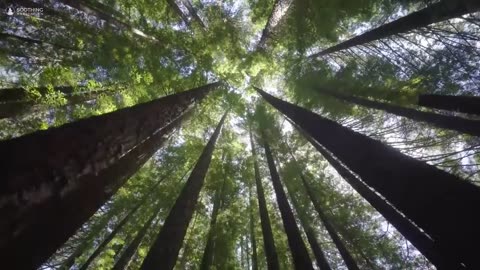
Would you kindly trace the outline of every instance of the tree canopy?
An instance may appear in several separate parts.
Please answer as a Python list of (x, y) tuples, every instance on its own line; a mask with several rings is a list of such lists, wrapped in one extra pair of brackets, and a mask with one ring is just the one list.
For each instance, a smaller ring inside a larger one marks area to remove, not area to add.
[(0, 61), (0, 252), (7, 269), (406, 269), (479, 269), (475, 244), (480, 238), (475, 218), (480, 206), (480, 3), (474, 0), (170, 0), (164, 1), (142, 0), (7, 0), (0, 3)]

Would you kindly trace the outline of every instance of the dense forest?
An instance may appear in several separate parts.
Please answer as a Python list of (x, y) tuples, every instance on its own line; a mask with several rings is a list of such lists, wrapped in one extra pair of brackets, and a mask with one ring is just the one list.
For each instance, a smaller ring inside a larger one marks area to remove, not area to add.
[(1, 269), (119, 269), (201, 269), (295, 270), (479, 269), (480, 208), (480, 0), (27, 0), (0, 0), (0, 247)]

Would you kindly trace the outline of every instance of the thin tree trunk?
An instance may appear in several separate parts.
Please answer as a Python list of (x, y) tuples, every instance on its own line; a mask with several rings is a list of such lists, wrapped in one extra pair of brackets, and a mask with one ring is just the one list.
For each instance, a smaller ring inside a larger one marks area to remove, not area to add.
[(148, 253), (141, 267), (142, 270), (151, 270), (160, 268), (170, 270), (174, 267), (188, 227), (191, 219), (207, 172), (211, 161), (212, 155), (215, 145), (228, 112), (226, 112), (220, 121), (198, 160), (190, 176), (165, 221), (163, 226), (154, 243)]
[(366, 99), (353, 96), (349, 96), (329, 91), (323, 91), (321, 92), (343, 101), (348, 102), (366, 107), (385, 111), (386, 112), (414, 120), (428, 123), (439, 128), (449, 129), (474, 136), (480, 136), (480, 121), (476, 120), (472, 120), (454, 116), (450, 116), (427, 112), (419, 111), (414, 109), (406, 108), (386, 103)]
[(75, 48), (66, 46), (61, 44), (48, 42), (44, 41), (21, 36), (9, 33), (0, 33), (0, 39), (12, 39), (27, 43), (31, 45), (49, 45), (55, 48), (63, 49), (71, 51), (82, 51)]
[(256, 154), (255, 145), (254, 145), (252, 132), (250, 129), (250, 140), (252, 151), (252, 156), (254, 164), (255, 177), (260, 217), (263, 236), (265, 254), (266, 256), (268, 270), (276, 270), (280, 269), (279, 263), (271, 226), (270, 220), (268, 214), (264, 191), (261, 181), (258, 165), (256, 158)]
[(252, 264), (252, 270), (258, 270), (258, 263), (257, 246), (255, 234), (255, 223), (253, 212), (254, 207), (252, 195), (252, 186), (250, 180), (249, 183), (249, 208), (250, 220), (249, 224), (250, 228), (250, 236), (252, 251), (252, 261), (251, 266)]
[(342, 177), (347, 182), (365, 199), (391, 224), (433, 264), (439, 269), (464, 269), (460, 262), (451, 258), (451, 254), (438, 254), (439, 249), (435, 245), (434, 241), (430, 238), (400, 213), (390, 204), (382, 198), (348, 170), (325, 149), (299, 127), (294, 124), (302, 134), (321, 154), (329, 163)]
[[(110, 113), (81, 120), (44, 131), (40, 131), (17, 138), (0, 142), (0, 170), (4, 173), (0, 183), (0, 213), (2, 217), (0, 224), (0, 250), (3, 255), (8, 255), (2, 264), (17, 269), (38, 267), (86, 221), (129, 177), (135, 173), (162, 144), (179, 124), (195, 102), (200, 100), (218, 84), (209, 85)], [(31, 259), (25, 260), (25, 255)]]
[(450, 254), (450, 258), (460, 258), (467, 268), (480, 269), (480, 263), (477, 258), (476, 248), (480, 240), (480, 221), (474, 214), (480, 203), (480, 189), (471, 183), (425, 163), (403, 154), (391, 147), (369, 137), (351, 130), (305, 109), (276, 98), (259, 89), (256, 90), (272, 105), (283, 113), (334, 155), (350, 169), (361, 177), (366, 184), (374, 189), (409, 219), (417, 225), (437, 243), (441, 253)]
[(269, 144), (265, 135), (264, 132), (262, 135), (263, 139), (263, 143), (272, 181), (281, 215), (288, 241), (294, 264), (296, 270), (313, 269), (311, 260), (309, 256), (308, 251), (303, 240), (298, 227), (296, 223), (295, 218), (280, 180)]
[(126, 216), (121, 220), (102, 242), (97, 246), (95, 250), (88, 258), (84, 263), (79, 269), (80, 270), (87, 270), (90, 265), (111, 241), (120, 231), (127, 223), (130, 219), (137, 211), (146, 201), (147, 200), (142, 200), (142, 202), (138, 204), (132, 209), (128, 212)]
[(273, 33), (275, 28), (279, 23), (282, 18), (289, 8), (293, 1), (291, 0), (276, 0), (273, 6), (272, 12), (271, 12), (266, 25), (262, 32), (262, 34), (258, 44), (257, 43), (257, 48), (265, 48), (267, 40), (271, 37)]
[(167, 0), (167, 2), (169, 5), (173, 10), (181, 19), (188, 27), (190, 24), (190, 23), (187, 17), (183, 12), (178, 5), (175, 0)]
[(200, 270), (206, 270), (210, 269), (213, 259), (213, 254), (215, 242), (216, 224), (217, 218), (219, 211), (222, 206), (223, 196), (224, 186), (225, 188), (226, 176), (222, 185), (219, 190), (216, 191), (213, 207), (207, 239), (206, 245), (203, 253), (200, 268)]
[(343, 42), (312, 55), (308, 58), (314, 58), (343, 50), (394, 35), (407, 32), (419, 28), (435, 23), (462, 16), (463, 15), (476, 12), (480, 9), (480, 3), (476, 0), (443, 0), (438, 3), (433, 4), (419, 11), (415, 12), (389, 23), (383, 25), (360, 35)]
[(306, 234), (309, 243), (316, 259), (317, 265), (320, 270), (331, 270), (331, 268), (319, 243), (318, 243), (316, 234), (307, 216), (306, 217), (305, 209), (301, 207), (301, 206), (295, 196), (290, 189), (288, 184), (286, 184), (287, 191), (290, 196), (292, 203), (294, 207), (297, 211), (299, 219)]
[(188, 10), (190, 14), (197, 22), (202, 28), (204, 30), (206, 30), (206, 26), (202, 19), (198, 16), (198, 14), (196, 10), (193, 6), (190, 0), (185, 0), (181, 1), (183, 2), (185, 6)]
[(443, 95), (425, 94), (421, 94), (418, 98), (418, 105), (436, 109), (452, 111), (460, 112), (464, 113), (480, 115), (480, 97), (472, 96), (461, 96)]
[(319, 216), (319, 217), (335, 245), (336, 246), (346, 265), (349, 270), (360, 270), (355, 260), (351, 254), (348, 250), (340, 237), (334, 227), (325, 214), (322, 209), (319, 202), (316, 197), (313, 193), (311, 188), (306, 180), (303, 175), (300, 175), (303, 184), (306, 190), (309, 197), (313, 204), (315, 209)]
[(77, 258), (83, 254), (92, 242), (93, 239), (98, 236), (99, 230), (104, 228), (108, 223), (112, 217), (116, 214), (115, 211), (109, 211), (105, 216), (101, 217), (101, 221), (97, 224), (93, 225), (94, 226), (90, 232), (86, 236), (80, 244), (74, 251), (64, 262), (60, 267), (60, 269), (65, 270), (69, 270), (71, 267), (75, 262), (76, 258)]
[(149, 229), (153, 224), (154, 219), (158, 216), (160, 208), (155, 210), (147, 221), (138, 232), (133, 240), (129, 244), (111, 270), (123, 270), (127, 268), (133, 256), (137, 250)]

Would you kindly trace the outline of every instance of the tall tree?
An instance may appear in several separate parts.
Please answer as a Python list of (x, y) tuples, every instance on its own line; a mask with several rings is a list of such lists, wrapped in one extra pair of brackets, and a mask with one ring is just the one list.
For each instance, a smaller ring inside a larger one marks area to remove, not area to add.
[[(0, 210), (2, 217), (0, 225), (0, 251), (10, 256), (5, 256), (4, 264), (20, 269), (38, 267), (86, 221), (129, 177), (134, 174), (162, 144), (176, 127), (180, 125), (182, 119), (194, 104), (219, 85), (215, 83), (103, 115), (84, 119), (55, 128), (0, 142), (0, 151), (6, 155), (0, 158), (0, 167), (5, 174), (0, 183), (0, 196), (2, 203)], [(30, 260), (22, 259), (28, 255)]]
[(461, 112), (464, 113), (480, 115), (480, 97), (472, 96), (461, 96), (445, 95), (425, 94), (421, 94), (418, 98), (418, 105), (436, 109)]
[(346, 181), (381, 214), (389, 222), (408, 240), (431, 262), (439, 269), (464, 269), (459, 260), (454, 258), (448, 254), (440, 254), (440, 250), (435, 246), (435, 242), (418, 228), (416, 225), (406, 218), (384, 199), (382, 198), (363, 182), (354, 175), (325, 149), (299, 127), (293, 124), (302, 134), (320, 153), (339, 174)]
[(189, 224), (196, 206), (199, 194), (204, 182), (205, 176), (208, 170), (211, 160), (213, 151), (223, 125), (228, 113), (227, 111), (221, 119), (205, 148), (198, 160), (190, 176), (165, 221), (161, 230), (142, 264), (141, 269), (158, 269), (159, 266), (165, 269), (173, 269), (176, 261)]
[(160, 208), (157, 208), (152, 214), (136, 234), (135, 238), (129, 243), (115, 264), (112, 269), (115, 270), (123, 270), (127, 268), (133, 256), (137, 250), (151, 226), (156, 227), (152, 224), (154, 223), (154, 219), (158, 216)]
[(434, 23), (443, 21), (462, 16), (463, 15), (476, 12), (480, 9), (480, 3), (475, 0), (442, 0), (423, 9), (381, 26), (350, 39), (328, 48), (318, 53), (310, 55), (309, 58), (315, 58), (326, 55), (370, 42), (388, 37), (394, 35), (406, 32), (429, 25)]
[(269, 270), (276, 270), (280, 269), (278, 259), (277, 253), (273, 236), (271, 224), (268, 212), (266, 203), (264, 190), (261, 181), (260, 173), (257, 161), (256, 149), (254, 144), (252, 132), (250, 129), (250, 141), (252, 150), (252, 154), (254, 169), (258, 203), (259, 207), (260, 218), (263, 236), (264, 246), (265, 253), (267, 262), (267, 266)]
[[(407, 156), (392, 148), (366, 136), (348, 129), (333, 121), (320, 116), (305, 109), (276, 98), (257, 88), (255, 89), (272, 105), (288, 117), (319, 143), (332, 153), (350, 169), (361, 177), (364, 182), (378, 192), (395, 207), (422, 229), (438, 244), (439, 249), (445, 250), (453, 258), (461, 258), (462, 263), (468, 268), (477, 268), (479, 262), (475, 258), (475, 246), (480, 240), (480, 234), (477, 229), (480, 225), (480, 221), (472, 215), (472, 207), (480, 206), (480, 189), (473, 184), (423, 162)], [(451, 231), (456, 228), (455, 233)]]
[[(228, 176), (224, 175), (223, 183), (217, 190), (214, 196), (214, 200), (209, 229), (207, 235), (206, 243), (203, 254), (200, 266), (200, 270), (206, 270), (210, 269), (212, 263), (215, 240), (215, 234), (217, 223), (217, 219), (218, 215), (223, 203), (224, 190), (227, 177)], [(222, 163), (224, 163), (224, 159), (222, 157)]]
[(304, 242), (301, 235), (291, 208), (284, 190), (282, 186), (280, 178), (278, 174), (272, 153), (266, 137), (265, 132), (262, 135), (262, 140), (272, 181), (281, 215), (284, 227), (286, 232), (289, 245), (292, 255), (295, 267), (296, 270), (305, 269), (313, 269), (311, 260)]
[(367, 99), (333, 92), (331, 91), (323, 91), (321, 92), (340, 100), (363, 106), (368, 108), (372, 108), (380, 110), (417, 121), (425, 122), (433, 125), (437, 127), (453, 130), (474, 136), (480, 136), (480, 121), (453, 116), (443, 115), (429, 112), (425, 112), (413, 109), (377, 101)]
[(251, 246), (252, 251), (251, 260), (252, 270), (258, 270), (258, 262), (257, 247), (257, 243), (255, 235), (255, 223), (253, 211), (254, 211), (254, 204), (252, 196), (252, 186), (251, 181), (248, 181), (249, 185), (249, 223)]
[(316, 259), (317, 265), (320, 270), (331, 270), (331, 268), (320, 245), (317, 240), (316, 234), (304, 209), (300, 204), (292, 191), (289, 187), (290, 185), (286, 183), (287, 191), (291, 199), (293, 205), (297, 212), (298, 216), (306, 235), (312, 251)]
[(273, 33), (275, 28), (280, 22), (280, 21), (289, 8), (293, 1), (291, 0), (275, 0), (275, 2), (273, 6), (272, 12), (271, 12), (266, 25), (262, 32), (262, 34), (259, 41), (257, 45), (257, 48), (265, 48), (267, 40), (270, 39)]

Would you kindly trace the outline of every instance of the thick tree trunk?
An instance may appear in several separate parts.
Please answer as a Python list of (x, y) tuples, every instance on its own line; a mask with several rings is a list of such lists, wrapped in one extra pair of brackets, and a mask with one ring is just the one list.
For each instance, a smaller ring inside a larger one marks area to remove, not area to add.
[(258, 270), (258, 261), (257, 248), (257, 244), (255, 234), (255, 223), (253, 211), (254, 207), (252, 195), (252, 186), (250, 180), (249, 183), (249, 207), (250, 223), (249, 221), (250, 236), (252, 252), (251, 260), (252, 270)]
[(443, 0), (438, 3), (433, 4), (419, 11), (415, 12), (389, 23), (383, 25), (367, 32), (312, 55), (308, 58), (314, 58), (343, 50), (394, 35), (407, 32), (416, 29), (435, 23), (462, 16), (463, 15), (476, 12), (480, 10), (480, 2), (476, 0)]
[(191, 219), (207, 172), (210, 164), (214, 148), (224, 122), (228, 113), (227, 111), (220, 121), (198, 160), (189, 178), (166, 219), (160, 232), (148, 253), (141, 267), (142, 270), (152, 270), (160, 268), (170, 270), (174, 267), (188, 227)]
[(452, 111), (460, 112), (464, 113), (480, 115), (480, 97), (472, 96), (461, 96), (443, 95), (425, 94), (421, 94), (418, 98), (418, 105), (436, 109)]
[(296, 223), (295, 218), (280, 180), (270, 147), (264, 134), (262, 134), (263, 139), (263, 143), (273, 185), (285, 230), (293, 260), (294, 265), (296, 270), (313, 269), (311, 260), (309, 256), (308, 251), (303, 240), (299, 229)]
[[(0, 214), (2, 218), (0, 225), (0, 250), (3, 255), (8, 254), (2, 264), (17, 269), (31, 269), (39, 266), (85, 222), (129, 177), (135, 173), (162, 144), (178, 125), (195, 102), (200, 100), (218, 84), (213, 84), (202, 87), (103, 115), (80, 120), (60, 127), (34, 133), (21, 137), (0, 142), (0, 169), (3, 173), (0, 183)], [(25, 255), (31, 259), (25, 260)]]
[(288, 184), (286, 184), (287, 191), (290, 196), (292, 203), (294, 207), (297, 211), (299, 219), (304, 230), (311, 248), (316, 260), (318, 268), (321, 270), (331, 270), (331, 268), (319, 243), (318, 243), (316, 234), (306, 214), (305, 209), (301, 206), (293, 193), (290, 188)]
[(480, 136), (480, 121), (476, 120), (472, 120), (454, 116), (450, 116), (427, 112), (419, 111), (414, 109), (406, 108), (386, 103), (366, 99), (352, 96), (349, 96), (329, 91), (323, 91), (321, 92), (343, 101), (348, 102), (366, 107), (385, 111), (386, 112), (414, 120), (428, 123), (439, 128), (449, 129), (474, 136)]
[(461, 265), (460, 261), (451, 258), (452, 254), (439, 254), (439, 250), (435, 245), (434, 241), (430, 238), (400, 213), (390, 204), (382, 198), (348, 170), (325, 149), (299, 127), (294, 124), (297, 128), (304, 136), (322, 155), (339, 174), (346, 181), (364, 198), (391, 224), (433, 264), (439, 269), (465, 269)]
[(254, 165), (255, 178), (260, 217), (261, 224), (264, 244), (264, 248), (267, 264), (268, 270), (279, 270), (280, 268), (278, 260), (278, 257), (273, 236), (270, 219), (268, 213), (264, 191), (261, 181), (259, 169), (256, 157), (256, 152), (252, 133), (250, 129), (250, 141), (252, 150), (252, 154)]
[(200, 267), (200, 270), (206, 270), (210, 269), (213, 259), (213, 254), (215, 242), (216, 226), (217, 217), (220, 209), (222, 206), (223, 196), (223, 192), (226, 180), (225, 178), (222, 185), (218, 191), (216, 192), (213, 206), (209, 229), (207, 236), (207, 240), (206, 245), (204, 250)]
[(480, 204), (480, 189), (471, 183), (399, 152), (399, 151), (378, 141), (344, 127), (335, 122), (320, 116), (305, 109), (276, 98), (259, 89), (256, 90), (271, 104), (303, 129), (319, 143), (328, 150), (360, 177), (366, 184), (374, 189), (409, 219), (417, 225), (437, 243), (441, 253), (450, 254), (450, 258), (461, 258), (462, 263), (471, 269), (480, 269), (480, 264), (475, 251), (480, 239), (480, 220), (473, 214)]
[(149, 229), (153, 224), (154, 219), (159, 215), (159, 209), (156, 209), (138, 232), (133, 240), (132, 240), (113, 267), (112, 270), (123, 270), (127, 268), (133, 256), (137, 250)]

